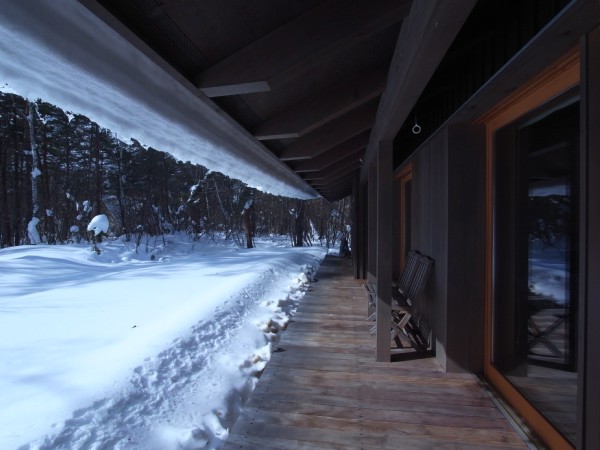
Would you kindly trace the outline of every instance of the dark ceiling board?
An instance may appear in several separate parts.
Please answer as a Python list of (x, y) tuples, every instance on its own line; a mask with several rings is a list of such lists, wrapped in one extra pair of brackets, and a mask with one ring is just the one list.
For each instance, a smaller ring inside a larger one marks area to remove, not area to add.
[(322, 194), (335, 195), (343, 197), (348, 195), (352, 192), (352, 188), (354, 177), (355, 176), (351, 176), (331, 185), (323, 186), (314, 185), (313, 188)]
[[(156, 4), (160, 4), (168, 15), (188, 38), (206, 57), (212, 64), (217, 63), (256, 40), (303, 14), (324, 0), (262, 0), (258, 3), (246, 0), (154, 0)], [(123, 0), (110, 0), (114, 2), (126, 2)], [(150, 0), (143, 0), (143, 3), (150, 3)]]
[[(379, 142), (393, 139), (401, 128), (419, 97), (469, 15), (477, 0), (455, 0), (451, 2), (444, 0), (415, 1), (408, 16), (403, 22), (390, 68), (386, 90), (383, 95), (365, 157), (366, 167), (375, 154)], [(367, 177), (364, 168), (361, 177)]]
[(313, 158), (338, 145), (354, 137), (371, 128), (376, 114), (378, 104), (378, 100), (373, 100), (368, 103), (360, 106), (347, 114), (332, 121), (312, 132), (302, 137), (281, 152), (280, 157), (281, 161), (302, 160)]
[(278, 78), (296, 77), (300, 74), (317, 66), (325, 59), (368, 38), (372, 34), (388, 27), (406, 17), (410, 9), (411, 1), (405, 0), (374, 0), (367, 2), (356, 0), (330, 0), (316, 7), (237, 52), (217, 64), (210, 67), (196, 77), (197, 86), (208, 96), (232, 95), (249, 92), (247, 88), (254, 86), (260, 92), (276, 83)]
[(311, 182), (328, 184), (341, 178), (345, 177), (349, 174), (360, 168), (361, 164), (361, 160), (357, 160), (353, 161), (349, 161), (339, 168), (334, 171), (322, 171), (308, 174), (304, 176), (304, 179)]
[[(155, 30), (151, 27), (139, 36), (168, 62), (175, 63), (169, 57), (177, 46), (180, 65), (169, 67), (171, 73), (184, 67), (196, 67), (207, 74), (220, 72), (240, 84), (227, 93), (239, 93), (212, 99), (214, 111), (227, 117), (250, 136), (278, 138), (261, 140), (254, 138), (253, 146), (262, 147), (265, 152), (288, 164), (282, 164), (301, 180), (301, 174), (318, 171), (325, 179), (338, 181), (337, 173), (349, 164), (357, 164), (364, 155), (368, 135), (375, 119), (378, 102), (387, 80), (388, 67), (400, 31), (411, 8), (410, 0), (291, 0), (290, 12), (279, 0), (265, 0), (251, 8), (242, 0), (126, 0), (97, 0), (110, 4), (116, 9), (126, 9), (128, 5), (140, 8), (143, 3), (146, 12), (129, 13), (124, 23), (131, 29), (140, 24), (157, 26), (162, 33), (160, 42), (154, 36)], [(187, 49), (191, 45), (180, 46), (183, 41), (191, 43), (207, 60), (200, 64)], [(208, 104), (212, 102), (196, 86), (188, 82), (185, 87)], [(182, 71), (177, 74), (179, 79), (195, 79), (197, 72)], [(158, 6), (156, 20), (149, 21), (149, 7)], [(161, 29), (165, 14), (169, 16), (173, 24)], [(348, 182), (336, 189), (336, 195), (347, 189)], [(180, 30), (174, 35), (172, 25)], [(234, 71), (226, 69), (233, 62)], [(271, 89), (266, 93), (253, 91)], [(251, 73), (258, 76), (247, 79)]]
[[(317, 92), (331, 87), (366, 68), (374, 70), (379, 67), (388, 67), (393, 53), (402, 22), (398, 22), (382, 31), (375, 33), (357, 45), (351, 47), (326, 59), (317, 67), (303, 72), (295, 78), (289, 78), (284, 82), (280, 81), (273, 86), (271, 92), (249, 94), (241, 96), (263, 122), (285, 112)], [(255, 130), (261, 122), (248, 129)], [(229, 97), (220, 97), (217, 99), (224, 99)]]
[[(249, 168), (236, 171), (242, 179), (247, 173), (263, 173), (265, 183), (272, 192), (281, 191), (302, 198), (309, 198), (318, 195), (298, 174), (294, 172), (220, 108), (202, 94), (183, 76), (125, 24), (119, 20), (96, 0), (79, 0), (87, 9), (123, 38), (118, 52), (114, 52), (108, 43), (100, 42), (97, 31), (92, 29), (85, 33), (79, 33), (80, 41), (74, 44), (78, 53), (69, 53), (72, 49), (61, 44), (52, 49), (52, 43), (61, 40), (47, 41), (48, 48), (87, 71), (102, 64), (102, 70), (95, 75), (104, 77), (107, 85), (113, 85), (127, 103), (142, 103), (149, 111), (165, 117), (218, 148), (223, 149), (239, 163), (236, 167)], [(205, 148), (188, 149), (192, 157), (195, 151), (206, 152)], [(65, 26), (78, 20), (71, 18), (71, 22), (65, 21)], [(109, 32), (103, 26), (101, 36)], [(147, 58), (140, 58), (138, 52), (143, 53)], [(228, 175), (236, 176), (235, 169)], [(161, 141), (164, 137), (158, 136), (156, 140)], [(77, 22), (78, 30), (82, 26)], [(49, 16), (47, 23), (52, 23)], [(122, 71), (116, 70), (117, 65)]]
[(369, 130), (355, 137), (334, 147), (326, 152), (312, 159), (300, 161), (296, 163), (290, 162), (288, 163), (296, 173), (314, 172), (328, 168), (348, 158), (353, 159), (361, 159), (363, 155), (365, 147), (368, 141)]
[(276, 139), (302, 136), (380, 95), (384, 91), (387, 74), (387, 67), (369, 68), (341, 81), (335, 85), (323, 89), (294, 105), (289, 109), (261, 124), (254, 132), (255, 137), (260, 140)]
[(327, 197), (337, 197), (342, 198), (348, 196), (352, 191), (352, 181), (341, 183), (337, 185), (329, 187), (322, 187), (324, 188), (315, 187), (321, 194)]

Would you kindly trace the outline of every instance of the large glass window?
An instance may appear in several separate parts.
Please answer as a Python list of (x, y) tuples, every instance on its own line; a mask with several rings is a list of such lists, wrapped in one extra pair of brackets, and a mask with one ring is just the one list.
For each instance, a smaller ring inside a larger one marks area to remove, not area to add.
[(494, 136), (493, 237), (492, 358), (492, 365), (550, 422), (574, 445), (576, 429), (577, 382), (576, 365), (577, 330), (578, 192), (579, 102), (576, 93), (572, 92), (552, 101), (530, 114), (496, 131)]

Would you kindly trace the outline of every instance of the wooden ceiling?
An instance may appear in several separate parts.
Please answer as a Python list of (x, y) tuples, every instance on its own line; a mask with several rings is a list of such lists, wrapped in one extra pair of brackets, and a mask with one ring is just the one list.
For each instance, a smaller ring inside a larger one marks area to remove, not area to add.
[[(369, 154), (367, 148), (373, 140), (373, 130), (390, 74), (399, 74), (406, 79), (407, 70), (420, 65), (426, 69), (409, 72), (412, 85), (392, 86), (394, 92), (407, 95), (407, 102), (394, 98), (387, 102), (386, 110), (409, 112), (476, 0), (456, 0), (450, 7), (442, 0), (413, 3), (406, 0), (79, 0), (105, 20), (109, 17), (123, 26), (195, 87), (193, 94), (211, 102), (254, 137), (258, 145), (274, 155), (326, 199), (334, 201), (351, 194), (354, 181)], [(396, 113), (385, 118), (401, 122), (383, 125), (385, 129), (398, 130), (406, 117)], [(444, 31), (446, 22), (450, 24), (451, 31)], [(401, 64), (407, 54), (407, 63)], [(406, 20), (410, 13), (412, 22)]]
[(403, 19), (409, 14), (411, 0), (259, 0), (97, 0), (99, 4), (195, 86), (229, 116), (255, 137), (260, 143), (293, 170), (325, 198), (335, 201), (352, 193), (352, 183), (360, 166), (375, 118), (380, 97), (385, 88), (387, 74)]

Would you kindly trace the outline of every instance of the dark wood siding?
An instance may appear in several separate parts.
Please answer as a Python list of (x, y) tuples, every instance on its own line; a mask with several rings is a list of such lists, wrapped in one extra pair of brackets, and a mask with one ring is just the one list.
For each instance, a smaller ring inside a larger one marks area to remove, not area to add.
[(480, 372), (482, 368), (483, 354), (484, 222), (484, 184), (485, 138), (483, 127), (457, 125), (443, 128), (419, 148), (413, 157), (413, 198), (412, 247), (434, 259), (435, 263), (429, 282), (423, 294), (424, 312), (433, 329), (436, 356), (446, 370)]
[(452, 126), (448, 130), (448, 277), (447, 352), (453, 360), (446, 363), (448, 370), (466, 369), (477, 373), (483, 371), (484, 331), (484, 261), (485, 235), (484, 231), (485, 169), (485, 133), (483, 127), (463, 126)]
[(448, 252), (447, 219), (447, 178), (448, 172), (446, 134), (443, 130), (434, 136), (417, 151), (413, 164), (413, 194), (412, 199), (413, 211), (412, 238), (413, 248), (433, 258), (435, 262), (427, 285), (422, 295), (423, 312), (433, 328), (433, 339), (436, 355), (444, 368), (446, 368), (446, 356), (447, 278), (447, 256)]
[[(479, 89), (499, 71), (520, 49), (552, 20), (570, 2), (566, 0), (508, 0), (500, 2), (492, 0), (479, 0), (436, 72), (429, 82), (395, 139), (395, 166), (400, 165), (422, 143), (426, 140)], [(411, 131), (416, 120), (422, 128), (422, 132), (416, 135)]]

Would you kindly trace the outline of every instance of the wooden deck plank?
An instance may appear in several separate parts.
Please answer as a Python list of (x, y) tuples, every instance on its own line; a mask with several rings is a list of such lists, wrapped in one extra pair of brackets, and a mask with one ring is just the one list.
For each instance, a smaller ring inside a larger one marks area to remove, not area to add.
[(360, 429), (362, 435), (369, 433), (376, 434), (385, 434), (389, 438), (397, 437), (399, 442), (406, 437), (418, 438), (425, 440), (439, 440), (445, 442), (468, 443), (478, 443), (486, 445), (522, 446), (522, 440), (511, 430), (493, 429), (473, 426), (473, 421), (469, 427), (456, 425), (436, 424), (430, 424), (418, 422), (386, 421), (379, 418), (372, 420), (366, 419), (362, 414), (362, 409), (358, 411), (357, 418), (335, 418), (310, 414), (272, 412), (261, 409), (255, 409), (252, 414), (252, 420), (245, 425), (252, 428), (258, 425), (273, 425), (281, 427), (304, 427), (319, 430), (332, 430), (346, 432), (351, 435)]
[(492, 401), (475, 375), (467, 374), (445, 374), (434, 357), (406, 351), (396, 362), (375, 362), (374, 337), (368, 333), (373, 323), (366, 320), (366, 298), (363, 287), (353, 279), (349, 260), (327, 257), (316, 275), (320, 281), (312, 284), (278, 344), (278, 349), (271, 357), (243, 411), (230, 432), (224, 449), (366, 449), (439, 449), (523, 448), (527, 446)]
[[(390, 424), (405, 423), (462, 427), (463, 428), (481, 428), (509, 431), (513, 429), (507, 421), (496, 420), (502, 417), (498, 410), (491, 408), (486, 409), (480, 408), (470, 408), (462, 414), (454, 414), (452, 410), (440, 411), (429, 411), (425, 412), (405, 410), (372, 408), (361, 406), (353, 408), (345, 406), (325, 405), (314, 403), (310, 403), (305, 399), (300, 399), (292, 403), (271, 398), (267, 398), (255, 404), (254, 407), (257, 412), (288, 413), (304, 414), (316, 417), (323, 417), (352, 420), (358, 416), (362, 419), (373, 421), (381, 421)], [(247, 413), (253, 414), (251, 407)], [(361, 409), (357, 414), (356, 408)]]

